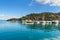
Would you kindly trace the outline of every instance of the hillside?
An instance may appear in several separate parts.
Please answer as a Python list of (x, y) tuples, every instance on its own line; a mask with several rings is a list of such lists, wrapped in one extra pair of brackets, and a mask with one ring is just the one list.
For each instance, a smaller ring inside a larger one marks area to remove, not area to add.
[[(16, 19), (20, 21), (23, 20), (43, 20), (47, 21), (56, 20), (60, 20), (60, 13), (56, 13), (48, 12), (45, 12), (41, 13), (32, 13), (22, 17), (23, 18)], [(14, 18), (13, 20), (15, 20)], [(10, 20), (11, 20), (11, 19), (10, 18)]]

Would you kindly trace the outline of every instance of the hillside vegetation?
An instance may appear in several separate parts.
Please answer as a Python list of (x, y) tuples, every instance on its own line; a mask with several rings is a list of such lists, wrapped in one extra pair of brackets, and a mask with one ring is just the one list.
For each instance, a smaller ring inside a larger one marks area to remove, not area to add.
[(47, 21), (56, 20), (60, 20), (60, 13), (56, 13), (48, 12), (44, 12), (42, 13), (32, 13), (22, 17), (17, 19), (10, 19), (7, 21), (12, 20), (19, 20), (17, 21), (26, 20), (43, 20)]

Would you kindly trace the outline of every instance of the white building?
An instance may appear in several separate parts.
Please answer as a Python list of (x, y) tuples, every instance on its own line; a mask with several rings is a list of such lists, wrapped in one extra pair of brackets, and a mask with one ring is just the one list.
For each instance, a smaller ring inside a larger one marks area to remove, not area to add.
[(58, 20), (48, 21), (38, 21), (26, 20), (22, 20), (22, 24), (44, 24), (42, 25), (49, 24), (53, 24), (53, 21), (57, 26), (59, 23), (59, 21)]

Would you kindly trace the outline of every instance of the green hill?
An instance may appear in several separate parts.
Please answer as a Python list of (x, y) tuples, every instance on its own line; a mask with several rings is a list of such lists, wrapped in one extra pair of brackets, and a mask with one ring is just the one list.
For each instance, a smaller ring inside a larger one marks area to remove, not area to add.
[[(19, 20), (17, 21), (26, 20), (43, 20), (47, 21), (56, 20), (60, 20), (60, 13), (56, 13), (48, 12), (45, 12), (41, 13), (32, 13), (22, 17), (16, 20)], [(15, 20), (14, 18), (13, 20)], [(11, 20), (11, 19), (10, 18), (10, 20)]]

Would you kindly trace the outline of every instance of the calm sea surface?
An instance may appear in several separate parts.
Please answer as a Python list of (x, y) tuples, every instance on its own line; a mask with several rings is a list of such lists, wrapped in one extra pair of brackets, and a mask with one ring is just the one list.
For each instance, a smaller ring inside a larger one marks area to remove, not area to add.
[(18, 22), (10, 22), (4, 21), (0, 21), (0, 40), (60, 40), (60, 25), (54, 25), (56, 24), (48, 25), (24, 25)]

